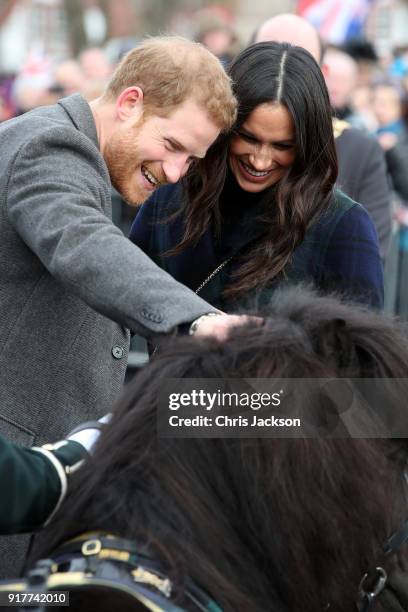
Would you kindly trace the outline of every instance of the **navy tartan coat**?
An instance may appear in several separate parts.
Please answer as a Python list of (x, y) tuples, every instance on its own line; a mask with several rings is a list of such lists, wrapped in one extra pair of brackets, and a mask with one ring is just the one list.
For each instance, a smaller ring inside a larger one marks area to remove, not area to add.
[[(255, 295), (244, 297), (243, 304), (260, 303), (266, 302), (272, 291), (282, 283), (303, 283), (311, 285), (324, 292), (335, 291), (347, 299), (379, 309), (383, 307), (383, 272), (376, 230), (372, 221), (366, 210), (339, 190), (335, 190), (325, 213), (309, 228), (303, 241), (295, 250), (291, 261), (286, 267), (281, 278)], [(183, 214), (169, 220), (170, 215), (180, 208), (183, 197), (182, 186), (178, 184), (166, 186), (155, 192), (140, 210), (131, 228), (130, 239), (141, 248), (160, 266), (178, 280), (194, 290), (226, 259), (232, 255), (231, 261), (200, 291), (200, 296), (215, 306), (228, 310), (236, 308), (237, 304), (228, 302), (223, 298), (222, 293), (233, 272), (240, 264), (240, 257), (257, 238), (257, 228), (251, 223), (248, 215), (231, 229), (226, 225), (222, 230), (221, 242), (227, 242), (229, 249), (219, 249), (209, 228), (195, 246), (189, 246), (180, 254), (168, 257), (164, 254), (179, 242), (184, 230)]]

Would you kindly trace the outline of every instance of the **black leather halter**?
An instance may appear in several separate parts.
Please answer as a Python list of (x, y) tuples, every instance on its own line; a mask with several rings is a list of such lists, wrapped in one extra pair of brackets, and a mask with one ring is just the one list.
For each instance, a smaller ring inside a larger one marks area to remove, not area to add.
[(388, 576), (386, 571), (382, 565), (387, 565), (388, 559), (397, 553), (402, 546), (408, 541), (408, 519), (383, 545), (375, 564), (363, 577), (360, 584), (357, 606), (359, 612), (368, 612), (376, 599), (387, 586)]
[[(90, 532), (71, 539), (58, 547), (48, 559), (39, 560), (25, 578), (25, 590), (30, 592), (49, 593), (56, 591), (68, 591), (72, 594), (92, 589), (99, 589), (126, 596), (130, 607), (133, 599), (135, 608), (142, 605), (151, 612), (180, 612), (191, 611), (222, 612), (221, 608), (197, 586), (187, 578), (183, 594), (186, 607), (174, 604), (171, 599), (174, 590), (173, 585), (160, 563), (143, 553), (143, 549), (132, 541), (105, 532)], [(0, 591), (17, 592), (21, 587), (21, 580), (0, 583)], [(47, 609), (45, 604), (35, 608), (30, 607), (31, 612), (42, 612)]]

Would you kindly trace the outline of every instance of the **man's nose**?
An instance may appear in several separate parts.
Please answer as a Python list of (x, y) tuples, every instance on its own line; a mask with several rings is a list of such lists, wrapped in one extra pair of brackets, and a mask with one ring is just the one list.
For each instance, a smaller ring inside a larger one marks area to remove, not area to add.
[(167, 182), (171, 183), (175, 183), (181, 179), (186, 173), (188, 169), (188, 156), (183, 153), (173, 157), (163, 162), (163, 170), (166, 177)]
[(261, 147), (249, 155), (249, 161), (253, 168), (258, 171), (262, 171), (270, 169), (272, 162), (272, 150), (270, 146), (266, 145)]

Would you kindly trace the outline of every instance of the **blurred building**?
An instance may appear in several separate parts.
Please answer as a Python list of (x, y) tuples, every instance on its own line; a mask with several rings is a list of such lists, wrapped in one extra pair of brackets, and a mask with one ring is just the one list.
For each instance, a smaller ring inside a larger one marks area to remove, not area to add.
[(275, 15), (282, 13), (294, 12), (297, 4), (297, 0), (275, 0), (272, 2), (269, 0), (237, 0), (236, 17), (236, 28), (239, 36), (245, 45), (249, 41), (255, 31), (263, 21)]
[(19, 70), (25, 61), (29, 53), (34, 51), (38, 54), (59, 57), (65, 54), (68, 42), (67, 37), (67, 26), (65, 13), (62, 9), (60, 0), (17, 0), (12, 3), (12, 9), (3, 17), (3, 21), (0, 25), (0, 72), (15, 72)]
[[(0, 72), (16, 72), (21, 68), (29, 54), (42, 55), (57, 61), (76, 55), (83, 47), (101, 45), (105, 42), (109, 27), (109, 35), (113, 37), (125, 36), (132, 31), (136, 18), (133, 0), (107, 0), (100, 3), (96, 0), (3, 0), (3, 5), (8, 4), (8, 11), (4, 10), (2, 14), (0, 1)], [(102, 5), (107, 15), (101, 9)]]
[[(216, 1), (206, 0), (0, 0), (0, 73), (18, 72), (31, 51), (58, 60), (77, 54), (80, 49), (87, 45), (94, 46), (104, 44), (107, 38), (117, 40), (116, 44), (120, 49), (123, 41), (130, 41), (127, 46), (144, 35), (169, 31), (189, 35), (194, 31), (193, 22), (195, 12), (202, 7), (216, 5), (230, 12), (235, 18), (230, 24), (236, 31), (239, 40), (245, 45), (257, 27), (269, 17), (284, 12), (296, 12), (300, 6), (316, 5), (317, 10), (325, 11), (337, 2), (344, 14), (345, 7), (367, 4), (369, 13), (365, 30), (368, 39), (374, 42), (380, 55), (386, 55), (394, 46), (408, 46), (408, 0), (273, 0), (220, 0)], [(336, 15), (334, 19), (337, 26), (340, 18)], [(176, 28), (172, 28), (172, 19)], [(81, 31), (78, 42), (77, 35)]]
[(388, 56), (394, 47), (404, 47), (408, 45), (408, 4), (407, 0), (377, 0), (373, 1), (366, 28), (367, 38), (375, 43), (377, 51), (380, 56)]

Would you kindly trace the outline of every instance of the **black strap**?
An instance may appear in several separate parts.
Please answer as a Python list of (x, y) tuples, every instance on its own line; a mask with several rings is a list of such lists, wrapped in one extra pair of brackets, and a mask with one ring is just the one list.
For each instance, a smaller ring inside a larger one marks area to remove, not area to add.
[(387, 585), (388, 576), (386, 571), (382, 566), (386, 564), (388, 558), (397, 553), (400, 548), (408, 541), (408, 518), (399, 529), (385, 542), (381, 548), (381, 552), (375, 564), (363, 577), (360, 583), (358, 601), (357, 605), (359, 612), (368, 612), (373, 602)]
[[(117, 562), (132, 567), (138, 567), (152, 572), (163, 581), (169, 583), (170, 589), (168, 593), (158, 586), (154, 587), (141, 585), (140, 588), (157, 589), (160, 597), (164, 596), (165, 600), (162, 609), (168, 611), (181, 612), (181, 608), (171, 602), (170, 598), (171, 590), (171, 583), (162, 564), (150, 556), (148, 550), (133, 541), (103, 532), (90, 532), (81, 535), (62, 544), (52, 555), (51, 559), (38, 561), (35, 567), (29, 574), (27, 578), (30, 583), (35, 583), (40, 591), (47, 591), (46, 585), (49, 575), (54, 572), (52, 568), (58, 569), (61, 564), (68, 566), (75, 558), (77, 566), (75, 571), (79, 571), (77, 561), (82, 558), (83, 565), (82, 570), (93, 575), (98, 571), (98, 567), (104, 565), (106, 571), (109, 564), (117, 567)], [(184, 595), (192, 601), (196, 608), (204, 612), (211, 610), (215, 612), (222, 612), (221, 608), (197, 585), (188, 576), (184, 588)], [(115, 552), (128, 554), (121, 559), (115, 557)], [(99, 554), (102, 550), (106, 553), (103, 558), (99, 560)], [(42, 608), (38, 608), (35, 612), (42, 612)]]
[(382, 550), (384, 556), (387, 557), (391, 555), (396, 553), (401, 546), (407, 542), (408, 538), (408, 518), (400, 529), (391, 536), (385, 543)]

